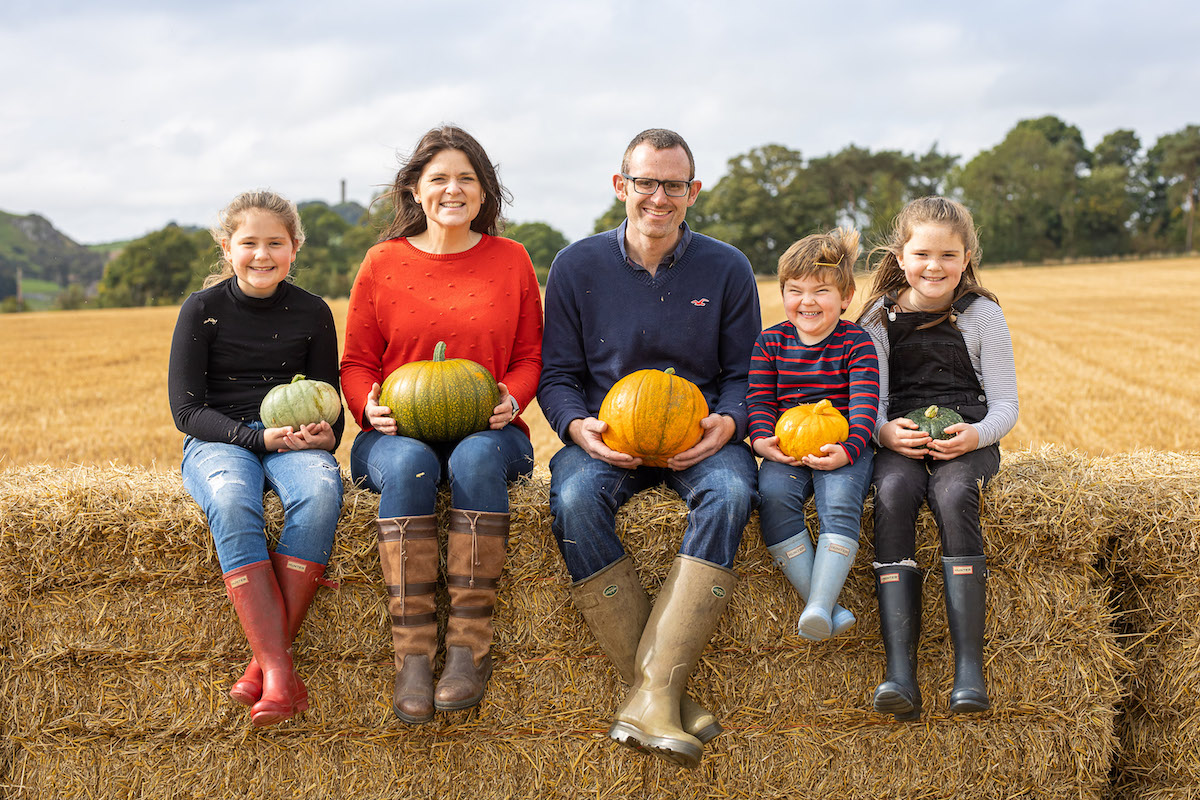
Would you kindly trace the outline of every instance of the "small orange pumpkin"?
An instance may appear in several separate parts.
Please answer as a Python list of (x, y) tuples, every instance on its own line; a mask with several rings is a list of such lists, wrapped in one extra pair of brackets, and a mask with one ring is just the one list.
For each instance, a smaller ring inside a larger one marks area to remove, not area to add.
[(710, 413), (704, 396), (694, 383), (674, 373), (673, 367), (664, 371), (653, 369), (638, 370), (622, 378), (611, 387), (601, 405), (598, 418), (609, 426), (602, 435), (604, 443), (614, 450), (642, 459), (644, 466), (665, 467), (669, 458), (694, 446), (701, 438), (703, 430), (699, 423)]
[(775, 433), (779, 438), (779, 448), (784, 454), (797, 459), (802, 459), (804, 455), (823, 456), (821, 449), (823, 445), (845, 441), (849, 434), (849, 426), (845, 417), (827, 400), (822, 400), (817, 403), (799, 405), (785, 411), (778, 420), (775, 427)]

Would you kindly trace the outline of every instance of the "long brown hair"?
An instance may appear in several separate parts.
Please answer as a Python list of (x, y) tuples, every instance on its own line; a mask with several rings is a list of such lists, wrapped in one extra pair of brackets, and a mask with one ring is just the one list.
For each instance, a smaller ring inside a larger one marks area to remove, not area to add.
[(444, 150), (458, 150), (465, 154), (479, 179), (483, 193), (483, 201), (479, 213), (470, 225), (472, 231), (497, 236), (504, 226), (501, 216), (502, 204), (511, 201), (511, 196), (500, 182), (494, 166), (477, 140), (461, 128), (451, 125), (443, 125), (430, 130), (422, 136), (413, 152), (402, 162), (391, 187), (381, 198), (390, 201), (394, 210), (394, 218), (381, 236), (381, 241), (395, 238), (415, 236), (425, 231), (428, 225), (424, 210), (413, 195), (424, 169), (435, 156)]
[(210, 233), (218, 248), (220, 259), (203, 283), (203, 288), (208, 288), (234, 275), (232, 264), (225, 258), (222, 242), (230, 242), (248, 211), (259, 210), (275, 215), (288, 232), (297, 252), (306, 241), (299, 212), (295, 204), (275, 192), (264, 190), (244, 192), (235, 197), (218, 215), (217, 223), (210, 228)]
[[(964, 250), (968, 252), (968, 260), (951, 302), (940, 318), (920, 328), (934, 327), (950, 317), (952, 304), (968, 294), (973, 293), (997, 302), (996, 296), (979, 282), (977, 274), (982, 255), (978, 234), (970, 211), (962, 203), (940, 196), (929, 196), (910, 201), (894, 219), (891, 234), (886, 241), (874, 247), (868, 256), (872, 283), (859, 316), (859, 321), (865, 321), (863, 316), (878, 299), (886, 297), (895, 297), (910, 286), (899, 261), (904, 247), (919, 225), (934, 223), (948, 226), (963, 242)], [(881, 307), (878, 319), (883, 320), (887, 317)]]

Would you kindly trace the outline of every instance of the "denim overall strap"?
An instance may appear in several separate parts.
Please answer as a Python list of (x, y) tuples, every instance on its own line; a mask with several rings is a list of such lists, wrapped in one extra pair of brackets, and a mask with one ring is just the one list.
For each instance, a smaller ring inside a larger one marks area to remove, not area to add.
[[(934, 321), (941, 315), (927, 312), (897, 313), (897, 302), (891, 297), (884, 299), (890, 352), (888, 363), (889, 389), (888, 407), (893, 418), (932, 405), (954, 408), (969, 423), (981, 421), (987, 413), (986, 396), (973, 368), (962, 333), (947, 319), (932, 327), (918, 330), (920, 326)], [(979, 296), (968, 294), (954, 303), (954, 317), (963, 312)]]

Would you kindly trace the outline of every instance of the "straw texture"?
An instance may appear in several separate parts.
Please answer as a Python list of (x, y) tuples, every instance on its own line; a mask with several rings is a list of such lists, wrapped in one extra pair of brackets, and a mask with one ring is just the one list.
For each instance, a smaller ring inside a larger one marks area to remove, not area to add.
[[(727, 732), (708, 745), (700, 769), (690, 773), (621, 748), (606, 739), (607, 725), (625, 690), (568, 599), (568, 578), (549, 531), (548, 476), (543, 468), (511, 490), (512, 532), (496, 617), (495, 672), (482, 705), (414, 728), (397, 722), (390, 711), (392, 657), (375, 541), (376, 495), (349, 486), (328, 575), (339, 587), (320, 591), (294, 649), (313, 707), (282, 726), (257, 731), (226, 693), (250, 655), (224, 591), (206, 523), (176, 476), (123, 468), (13, 469), (0, 473), (0, 793), (6, 797), (449, 797), (945, 797), (968, 792), (978, 798), (1188, 797), (1183, 787), (1200, 783), (1195, 688), (1200, 669), (1200, 599), (1193, 556), (1200, 457), (1154, 454), (1099, 461), (1054, 448), (1006, 455), (1001, 473), (985, 491), (983, 519), (991, 570), (985, 656), (991, 713), (951, 717), (946, 706), (953, 675), (953, 653), (945, 623), (937, 533), (927, 512), (919, 519), (918, 560), (926, 576), (919, 676), (927, 705), (920, 723), (904, 725), (871, 711), (871, 695), (884, 670), (871, 570), (870, 512), (864, 514), (863, 546), (840, 601), (859, 617), (855, 629), (833, 641), (813, 645), (794, 633), (802, 604), (766, 554), (752, 519), (735, 565), (743, 579), (690, 684), (691, 694), (718, 713)], [(619, 513), (618, 528), (651, 594), (658, 592), (686, 523), (686, 508), (674, 494), (661, 488), (637, 496)], [(268, 536), (276, 536), (282, 520), (278, 501), (268, 496)]]

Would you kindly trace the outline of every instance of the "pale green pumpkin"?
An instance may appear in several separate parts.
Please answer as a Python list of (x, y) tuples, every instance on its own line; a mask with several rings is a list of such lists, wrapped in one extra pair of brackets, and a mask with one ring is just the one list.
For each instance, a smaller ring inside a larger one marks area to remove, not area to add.
[(303, 425), (318, 423), (322, 420), (332, 424), (337, 420), (342, 410), (341, 398), (337, 390), (329, 383), (308, 379), (302, 374), (296, 374), (290, 383), (273, 387), (267, 394), (260, 405), (260, 419), (267, 428), (290, 427), (297, 429)]

